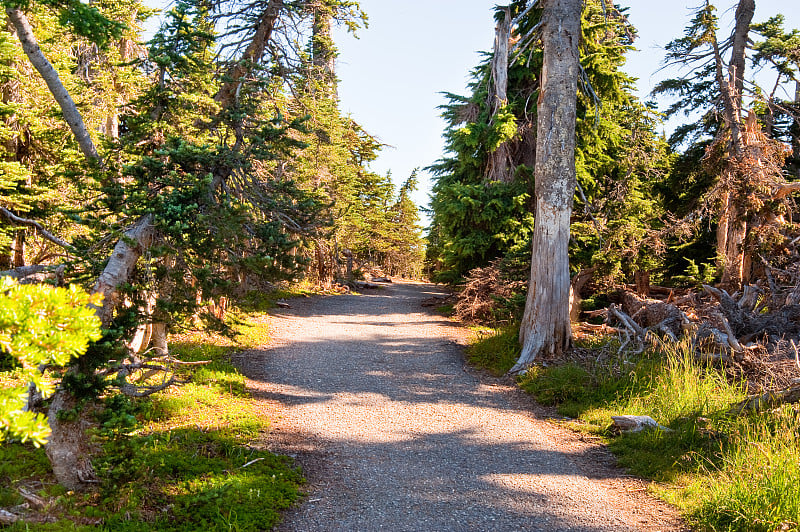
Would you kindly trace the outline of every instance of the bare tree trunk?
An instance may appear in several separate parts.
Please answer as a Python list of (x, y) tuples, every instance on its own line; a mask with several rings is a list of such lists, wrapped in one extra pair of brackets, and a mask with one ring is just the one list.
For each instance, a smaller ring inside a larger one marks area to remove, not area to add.
[(152, 219), (152, 215), (146, 215), (124, 233), (123, 237), (117, 243), (105, 268), (99, 277), (92, 291), (93, 294), (103, 294), (102, 304), (96, 308), (97, 314), (104, 326), (108, 325), (112, 318), (114, 309), (119, 302), (118, 288), (127, 281), (137, 262), (142, 253), (149, 247), (155, 235), (155, 230)]
[(579, 71), (579, 46), (582, 0), (543, 0), (542, 37), (544, 53), (542, 81), (537, 110), (537, 142), (535, 176), (536, 207), (530, 282), (525, 311), (520, 330), (521, 355), (510, 373), (517, 373), (527, 369), (538, 355), (559, 355), (571, 345), (569, 302), (570, 283), (568, 249), (573, 198), (576, 185), (575, 162), (575, 136), (577, 83)]
[[(55, 394), (48, 411), (48, 420), (51, 430), (51, 435), (46, 446), (46, 451), (52, 465), (54, 474), (58, 482), (69, 489), (80, 490), (96, 480), (89, 458), (86, 429), (90, 426), (85, 408), (79, 408), (78, 416), (70, 420), (61, 420), (60, 413), (74, 409), (78, 404), (71, 391), (60, 389)], [(150, 246), (155, 234), (151, 215), (147, 215), (126, 232), (116, 245), (107, 265), (96, 283), (92, 294), (103, 294), (103, 301), (95, 310), (103, 325), (107, 326), (111, 320), (115, 306), (119, 301), (118, 288), (127, 281), (143, 251)]]
[(14, 256), (13, 259), (13, 267), (17, 268), (25, 266), (25, 240), (26, 234), (24, 229), (20, 229), (15, 232), (13, 243)]
[[(493, 54), (491, 74), (491, 89), (489, 93), (489, 104), (494, 117), (507, 103), (508, 70), (509, 62), (509, 44), (512, 20), (509, 5), (501, 8), (503, 19), (497, 23)], [(513, 179), (515, 167), (508, 142), (502, 142), (496, 150), (490, 153), (486, 171), (488, 180), (510, 183)]]
[[(97, 481), (91, 462), (87, 435), (86, 431), (90, 426), (84, 408), (79, 407), (73, 394), (66, 390), (58, 390), (53, 397), (48, 412), (48, 420), (51, 430), (51, 434), (45, 447), (46, 453), (51, 463), (55, 477), (61, 485), (70, 490), (78, 491), (86, 488), (88, 484)], [(76, 407), (80, 409), (80, 413), (76, 416), (71, 416), (62, 420), (58, 413), (73, 411)]]
[(731, 37), (731, 58), (726, 76), (722, 57), (716, 39), (713, 43), (716, 65), (716, 78), (722, 97), (724, 122), (730, 132), (730, 140), (728, 146), (728, 167), (723, 172), (722, 181), (723, 203), (717, 235), (717, 255), (723, 266), (722, 286), (737, 289), (741, 286), (745, 272), (745, 259), (742, 245), (747, 235), (746, 212), (740, 205), (743, 193), (736, 184), (739, 180), (735, 174), (735, 162), (742, 157), (744, 150), (744, 142), (741, 117), (744, 80), (745, 57), (748, 35), (755, 8), (755, 0), (740, 0), (737, 6), (734, 30)]
[(15, 29), (23, 49), (30, 61), (43, 78), (53, 96), (61, 108), (64, 117), (78, 143), (81, 150), (86, 158), (92, 161), (101, 162), (99, 155), (84, 123), (82, 117), (69, 93), (60, 81), (59, 75), (41, 51), (25, 14), (17, 7), (12, 8), (8, 7), (6, 12)]

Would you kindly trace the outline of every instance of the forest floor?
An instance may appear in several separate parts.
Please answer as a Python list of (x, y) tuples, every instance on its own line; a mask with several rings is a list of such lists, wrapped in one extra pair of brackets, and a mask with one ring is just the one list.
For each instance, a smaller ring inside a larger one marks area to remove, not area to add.
[(234, 361), (249, 378), (248, 385), (273, 423), (266, 444), (272, 451), (291, 455), (302, 467), (307, 481), (305, 501), (287, 513), (281, 531), (373, 530), (529, 530), (556, 531), (685, 530), (673, 508), (647, 495), (647, 484), (616, 468), (613, 456), (594, 437), (570, 431), (551, 421), (556, 412), (535, 403), (508, 379), (496, 378), (467, 366), (462, 348), (471, 331), (420, 306), (424, 300), (444, 293), (432, 284), (396, 283), (379, 290), (365, 290), (363, 294), (293, 299), (289, 309), (276, 309), (269, 320), (271, 342), (267, 347), (237, 354)]

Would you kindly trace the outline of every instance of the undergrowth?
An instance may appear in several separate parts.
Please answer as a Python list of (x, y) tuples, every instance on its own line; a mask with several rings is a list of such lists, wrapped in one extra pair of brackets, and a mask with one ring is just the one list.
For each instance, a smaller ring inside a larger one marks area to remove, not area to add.
[(163, 531), (229, 530), (246, 531), (270, 530), (280, 521), (280, 510), (290, 507), (298, 498), (302, 477), (289, 458), (274, 455), (260, 448), (258, 443), (268, 428), (268, 421), (258, 414), (255, 403), (247, 391), (244, 377), (230, 364), (229, 357), (234, 350), (264, 344), (266, 329), (259, 315), (251, 311), (237, 328), (240, 333), (237, 343), (226, 337), (196, 333), (185, 336), (170, 345), (171, 354), (183, 361), (211, 361), (205, 365), (179, 367), (178, 374), (186, 383), (144, 399), (132, 399), (119, 395), (106, 397), (97, 412), (97, 425), (93, 438), (98, 452), (93, 464), (101, 481), (95, 490), (85, 493), (67, 492), (54, 482), (44, 450), (21, 444), (7, 444), (0, 447), (0, 508), (11, 508), (24, 502), (18, 491), (20, 487), (36, 493), (48, 503), (30, 522), (11, 525), (8, 530), (62, 531), (66, 530)]
[[(800, 414), (795, 406), (785, 406), (773, 411), (745, 416), (728, 414), (730, 407), (745, 397), (744, 385), (726, 380), (720, 369), (696, 363), (690, 344), (664, 344), (637, 356), (621, 354), (597, 363), (594, 358), (559, 365), (535, 366), (517, 383), (543, 404), (555, 405), (561, 415), (576, 419), (573, 428), (592, 432), (603, 437), (621, 465), (636, 475), (654, 480), (653, 492), (682, 510), (691, 525), (699, 529), (719, 531), (800, 531)], [(500, 376), (510, 368), (519, 352), (515, 328), (478, 333), (468, 351), (470, 361)], [(610, 431), (611, 415), (648, 415), (669, 429), (617, 435)]]

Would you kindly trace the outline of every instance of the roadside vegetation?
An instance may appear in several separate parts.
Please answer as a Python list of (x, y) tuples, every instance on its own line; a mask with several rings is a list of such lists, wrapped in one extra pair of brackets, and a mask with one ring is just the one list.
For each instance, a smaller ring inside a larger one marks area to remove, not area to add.
[[(617, 353), (618, 342), (611, 340), (601, 342), (596, 338), (579, 344), (567, 361), (534, 366), (516, 382), (541, 403), (554, 406), (570, 428), (591, 433), (601, 437), (618, 459), (619, 464), (634, 474), (654, 481), (650, 490), (657, 496), (677, 506), (692, 525), (700, 529), (735, 531), (800, 530), (800, 487), (797, 483), (800, 473), (800, 409), (794, 405), (785, 405), (761, 413), (740, 414), (730, 409), (746, 397), (746, 383), (721, 369), (697, 362), (690, 344), (662, 343), (640, 354)], [(492, 329), (484, 326), (475, 336), (468, 353), (471, 362), (501, 376), (513, 366), (519, 349), (515, 328), (511, 327)], [(617, 434), (613, 431), (611, 415), (647, 415), (669, 429)]]
[[(173, 369), (181, 384), (139, 400), (119, 394), (107, 395), (91, 408), (93, 415), (92, 442), (95, 453), (93, 465), (101, 480), (94, 489), (83, 492), (67, 491), (54, 480), (44, 448), (17, 442), (0, 445), (0, 506), (25, 517), (25, 521), (10, 525), (8, 530), (72, 530), (161, 531), (231, 530), (244, 531), (269, 530), (280, 521), (280, 512), (299, 498), (303, 477), (288, 457), (271, 454), (263, 446), (270, 424), (246, 389), (245, 378), (231, 363), (231, 355), (236, 351), (264, 344), (268, 337), (263, 310), (273, 305), (275, 300), (300, 294), (290, 291), (253, 295), (247, 300), (246, 311), (233, 310), (228, 318), (236, 337), (193, 331), (171, 337), (170, 353), (178, 362)], [(0, 372), (0, 381), (13, 379), (15, 370), (5, 367)]]

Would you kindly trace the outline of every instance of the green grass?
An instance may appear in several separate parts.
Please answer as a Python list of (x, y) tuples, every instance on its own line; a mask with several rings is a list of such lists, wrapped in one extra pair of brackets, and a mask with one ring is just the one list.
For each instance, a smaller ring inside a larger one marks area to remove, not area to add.
[[(654, 480), (653, 492), (679, 508), (696, 529), (719, 531), (753, 531), (800, 530), (800, 415), (795, 407), (788, 406), (758, 415), (734, 416), (727, 413), (730, 406), (745, 397), (743, 386), (729, 382), (719, 370), (696, 363), (688, 344), (663, 345), (638, 357), (619, 356), (605, 363), (584, 367), (574, 364), (534, 368), (519, 380), (519, 385), (542, 403), (557, 405), (559, 413), (580, 420), (580, 428), (603, 436), (623, 467), (640, 476)], [(502, 369), (508, 365), (505, 354), (510, 348), (511, 331), (485, 336), (469, 349), (480, 352), (472, 360), (493, 364)], [(614, 436), (609, 430), (611, 415), (649, 415), (670, 429)]]
[[(288, 508), (299, 498), (302, 476), (288, 458), (274, 455), (258, 447), (268, 428), (268, 421), (258, 414), (257, 405), (247, 392), (244, 378), (231, 364), (228, 357), (238, 346), (228, 338), (196, 333), (170, 345), (171, 354), (184, 361), (210, 360), (209, 364), (197, 366), (178, 366), (177, 374), (188, 382), (140, 401), (113, 395), (104, 400), (108, 408), (99, 411), (94, 440), (100, 451), (93, 462), (101, 482), (96, 490), (86, 493), (68, 493), (54, 482), (44, 450), (21, 444), (5, 444), (0, 447), (0, 507), (10, 508), (23, 502), (17, 487), (29, 487), (50, 502), (45, 514), (56, 520), (51, 523), (21, 523), (10, 526), (8, 530), (70, 531), (74, 530), (155, 531), (235, 530), (240, 531), (270, 530), (280, 521), (280, 510)], [(248, 322), (239, 328), (246, 330), (244, 345), (259, 344), (266, 337), (265, 326), (258, 316), (248, 315)]]
[(497, 376), (505, 374), (514, 364), (519, 354), (518, 331), (516, 327), (511, 326), (506, 328), (495, 329), (483, 327), (474, 330), (474, 335), (467, 350), (467, 357), (470, 363), (487, 370)]

